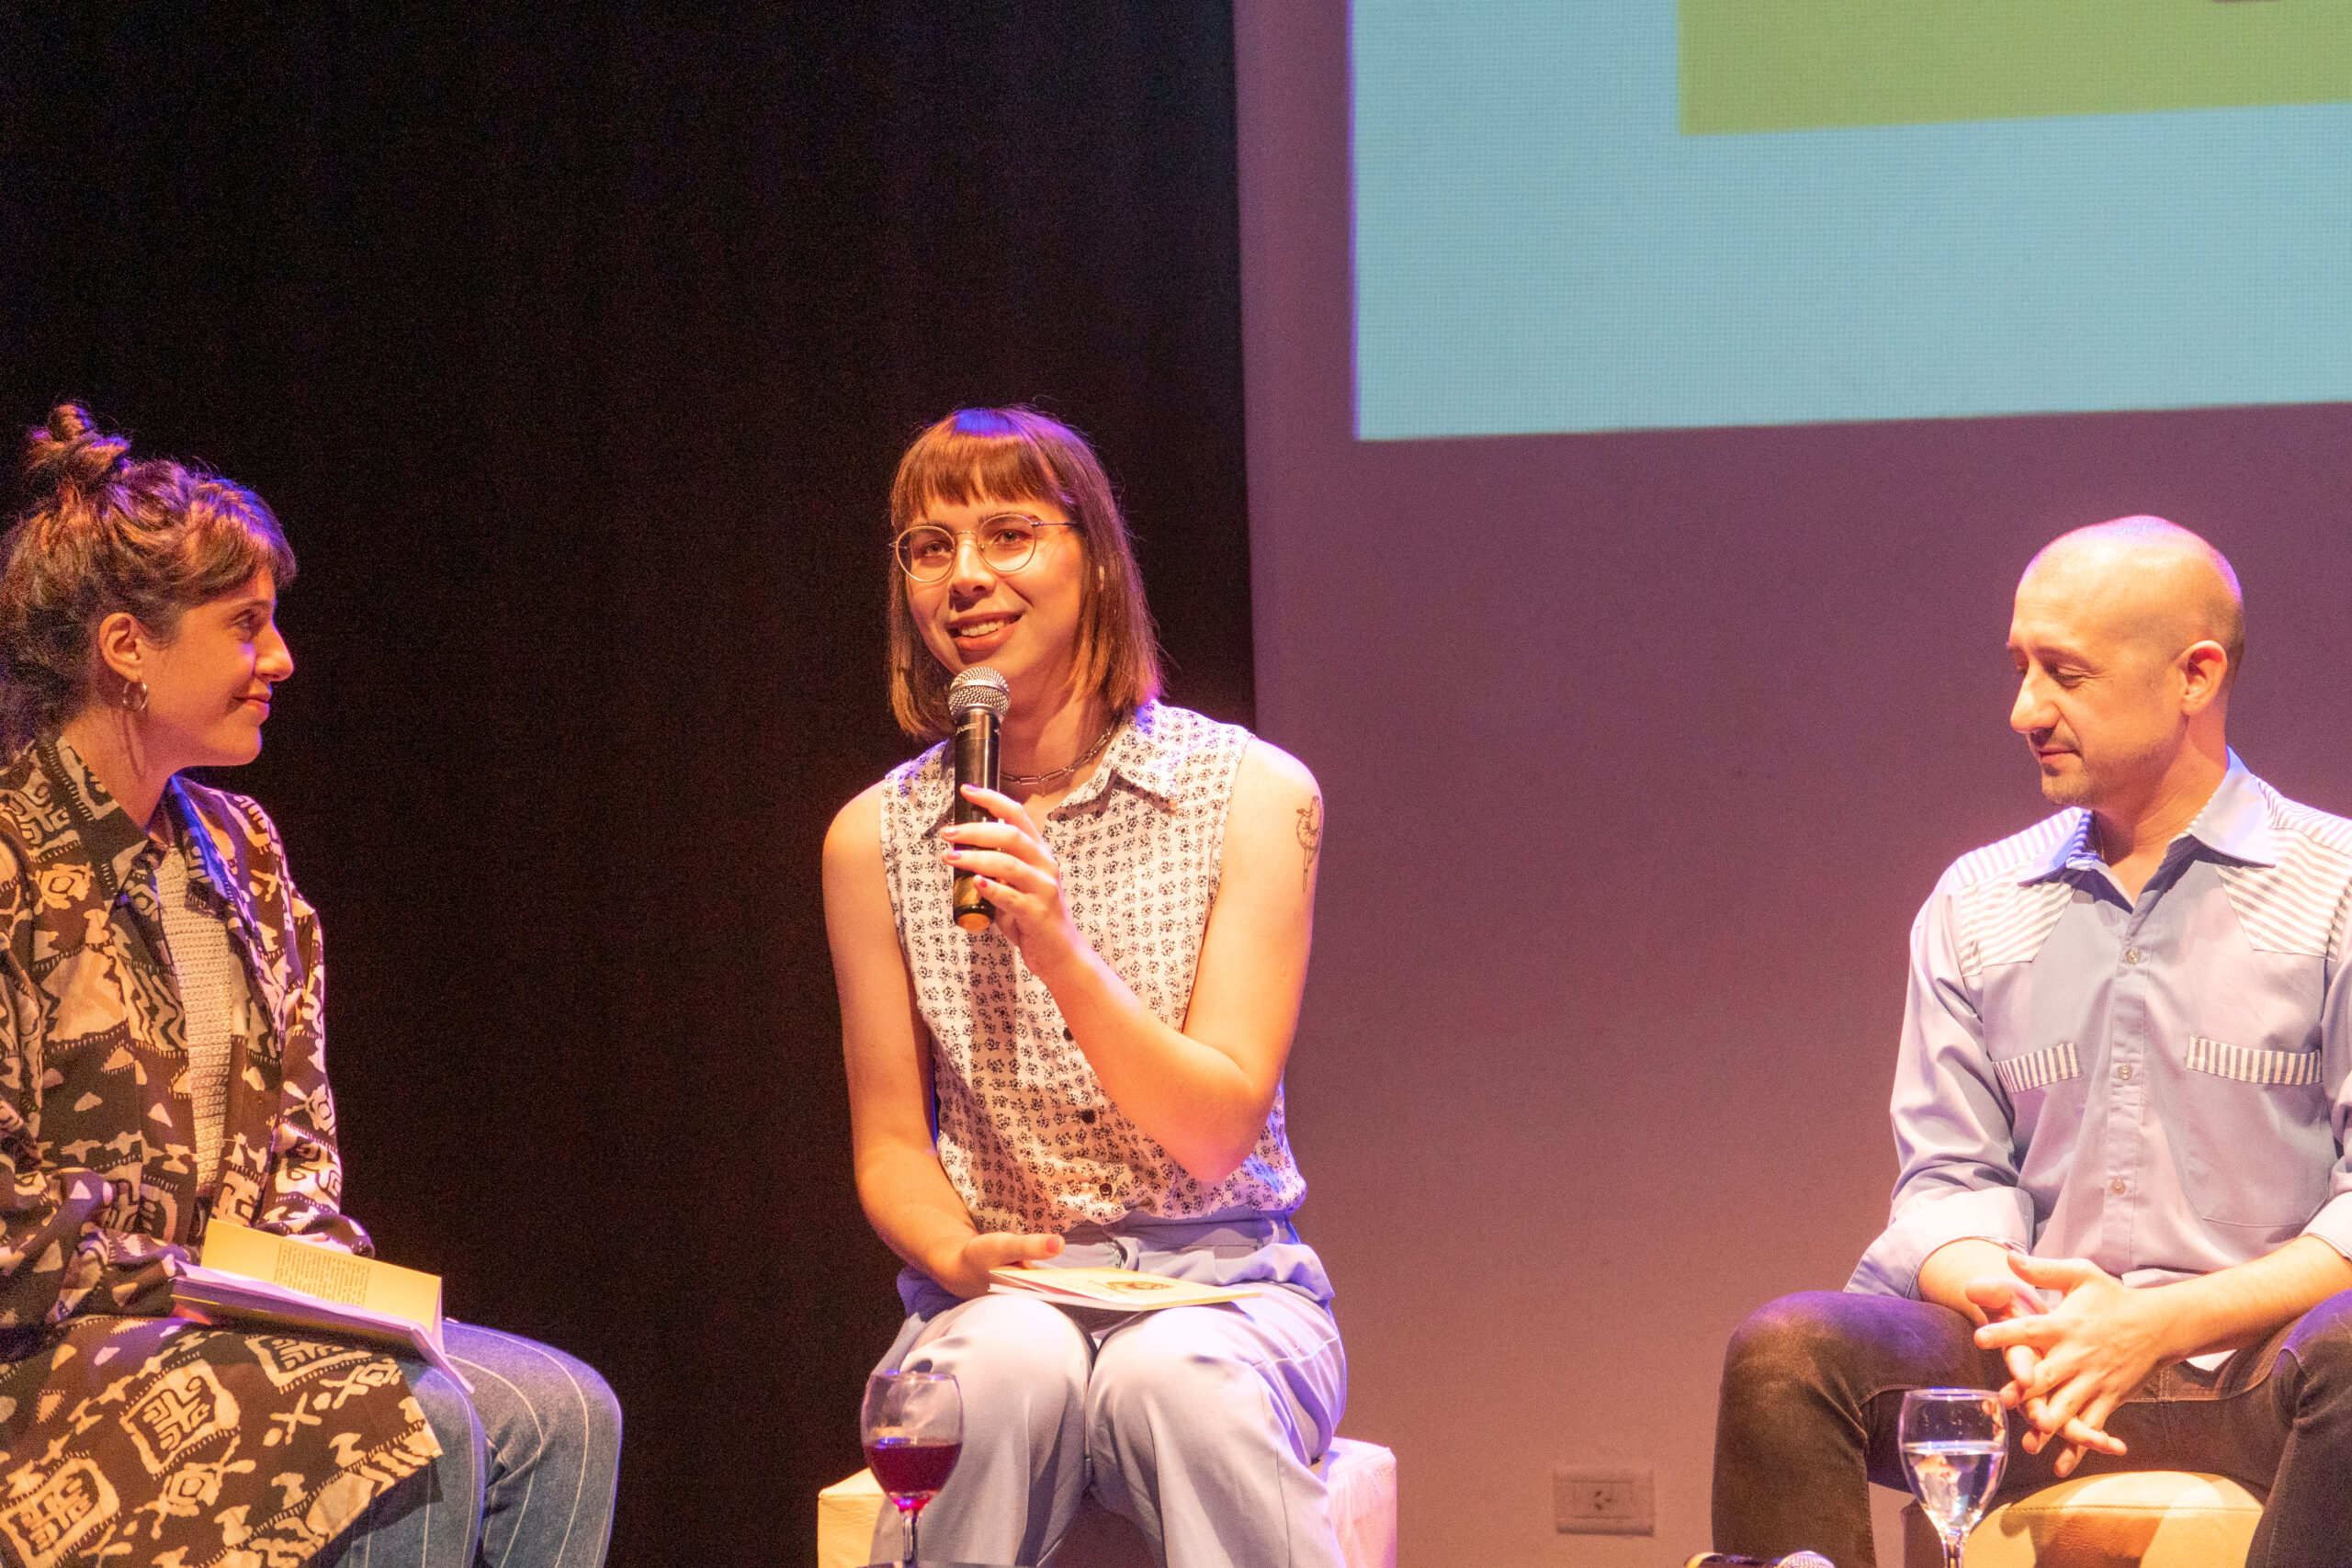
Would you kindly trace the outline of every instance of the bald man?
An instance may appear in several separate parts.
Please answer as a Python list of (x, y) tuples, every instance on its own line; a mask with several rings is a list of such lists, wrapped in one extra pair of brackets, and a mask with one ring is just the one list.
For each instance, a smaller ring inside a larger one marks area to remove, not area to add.
[(1954, 863), (1916, 920), (1893, 1111), (1901, 1168), (1890, 1222), (1840, 1292), (1783, 1297), (1744, 1323), (1727, 1351), (1717, 1432), (1713, 1521), (1718, 1550), (1771, 1557), (1811, 1545), (1847, 1568), (1873, 1562), (1865, 1479), (1904, 1486), (1894, 1427), (1904, 1389), (1932, 1384), (1997, 1388), (2015, 1414), (2004, 1500), (2079, 1470), (2181, 1469), (2227, 1473), (2269, 1497), (2249, 1563), (2352, 1563), (2352, 1173), (2343, 1151), (2352, 1111), (2352, 978), (2346, 978), (2347, 917), (2352, 917), (2352, 823), (2283, 799), (2227, 749), (2226, 713), (2244, 644), (2236, 575), (2204, 540), (2163, 520), (2135, 516), (2068, 533), (2036, 556), (2018, 585), (2007, 646), (2020, 680), (2009, 723), (2027, 740), (2055, 817)]

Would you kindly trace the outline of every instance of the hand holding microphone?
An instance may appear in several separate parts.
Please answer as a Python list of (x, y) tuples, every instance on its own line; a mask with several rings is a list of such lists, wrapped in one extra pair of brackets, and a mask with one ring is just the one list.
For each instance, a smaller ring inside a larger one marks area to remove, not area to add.
[[(993, 930), (1020, 951), (1023, 960), (1039, 975), (1085, 943), (1062, 900), (1057, 863), (1037, 819), (1023, 804), (1002, 794), (999, 784), (999, 728), (1009, 706), (1009, 694), (998, 671), (975, 666), (955, 677), (947, 701), (956, 724), (954, 747), (956, 788), (945, 856), (953, 868), (952, 910), (958, 926), (976, 934)], [(983, 792), (979, 800), (969, 799), (968, 789)]]
[[(989, 812), (966, 797), (963, 787), (968, 784), (996, 792), (1000, 784), (999, 739), (1001, 724), (1010, 706), (1009, 684), (1000, 673), (986, 666), (973, 666), (954, 676), (947, 694), (947, 709), (956, 725), (953, 746), (954, 790), (950, 823), (960, 826), (993, 820)], [(954, 873), (952, 901), (955, 920), (965, 931), (978, 932), (989, 930), (996, 911), (978, 888), (977, 874), (959, 866)]]

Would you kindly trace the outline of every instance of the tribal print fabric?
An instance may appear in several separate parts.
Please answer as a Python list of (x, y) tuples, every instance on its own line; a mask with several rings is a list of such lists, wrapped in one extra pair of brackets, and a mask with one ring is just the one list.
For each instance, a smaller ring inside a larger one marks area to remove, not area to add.
[[(882, 798), (881, 825), (886, 877), (920, 1012), (933, 1040), (938, 1155), (980, 1230), (1065, 1233), (1080, 1224), (1109, 1224), (1130, 1213), (1182, 1220), (1240, 1208), (1283, 1214), (1296, 1208), (1306, 1188), (1287, 1145), (1280, 1088), (1251, 1156), (1221, 1183), (1204, 1187), (1120, 1112), (1071, 1039), (1051, 995), (999, 932), (966, 933), (952, 919), (952, 871), (938, 858), (951, 795), (952, 761), (944, 743), (892, 772)], [(1227, 807), (1250, 734), (1156, 702), (1143, 706), (1113, 742), (1094, 773), (1040, 824), (1058, 865), (1066, 907), (1086, 939), (1162, 1021), (1181, 1030), (1189, 1007), (1198, 953), (1219, 884)]]
[(317, 921), (288, 876), (274, 826), (251, 800), (175, 779), (162, 810), (192, 861), (189, 894), (217, 911), (245, 968), (249, 998), (237, 1036), (217, 1193), (200, 1201), (185, 1025), (153, 887), (160, 846), (109, 798), (69, 745), (48, 740), (26, 750), (0, 773), (0, 1560), (10, 1568), (57, 1568), (87, 1562), (287, 1568), (311, 1558), (381, 1492), (430, 1461), (439, 1450), (390, 1356), (304, 1339), (195, 1327), (168, 1318), (170, 1280), (211, 1215), (356, 1252), (369, 1249), (365, 1232), (340, 1213), (341, 1174), (321, 1030), (322, 973)]
[[(0, 1395), (0, 1417), (11, 1467), (0, 1481), (0, 1556), (28, 1568), (100, 1562), (187, 1568), (253, 1568), (304, 1562), (334, 1540), (382, 1490), (428, 1462), (440, 1451), (393, 1361), (370, 1350), (298, 1337), (205, 1328), (176, 1318), (79, 1318), (6, 1379), (32, 1383), (48, 1420)], [(20, 1416), (31, 1416), (39, 1448), (15, 1440)], [(390, 1399), (405, 1420), (388, 1424), (378, 1408)]]

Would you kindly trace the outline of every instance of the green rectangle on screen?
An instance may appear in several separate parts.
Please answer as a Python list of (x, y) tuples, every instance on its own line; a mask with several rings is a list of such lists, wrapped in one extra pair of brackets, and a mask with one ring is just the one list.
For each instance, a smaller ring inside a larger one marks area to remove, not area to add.
[(2352, 101), (2352, 4), (2345, 0), (1678, 0), (1680, 129), (1690, 135), (2328, 103)]

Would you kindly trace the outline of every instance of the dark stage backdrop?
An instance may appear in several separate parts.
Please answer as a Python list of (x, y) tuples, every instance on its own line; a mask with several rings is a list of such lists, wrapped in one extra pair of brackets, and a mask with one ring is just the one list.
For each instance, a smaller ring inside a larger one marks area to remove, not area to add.
[(0, 420), (22, 424), (72, 394), (154, 452), (198, 458), (254, 487), (278, 509), (304, 565), (281, 616), (299, 661), (258, 763), (224, 779), (274, 811), (330, 939), (330, 1034), (354, 1209), (393, 1258), (443, 1272), (455, 1314), (547, 1338), (598, 1364), (621, 1393), (628, 1423), (616, 1564), (808, 1562), (817, 1487), (856, 1469), (855, 1398), (897, 1321), (890, 1260), (856, 1212), (816, 855), (831, 811), (911, 749), (888, 719), (881, 658), (886, 482), (914, 429), (958, 403), (1035, 400), (1096, 435), (1136, 522), (1181, 701), (1245, 723), (1253, 716), (1239, 381), (1232, 43), (1227, 5), (1023, 4), (699, 7), (657, 21), (624, 9), (294, 7), (7, 7), (0, 33)]

